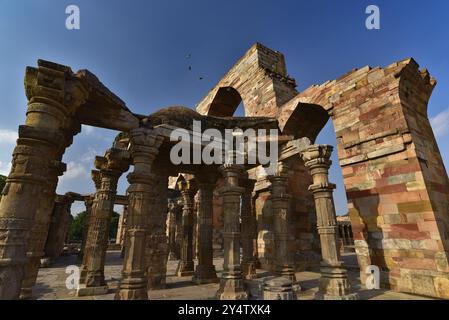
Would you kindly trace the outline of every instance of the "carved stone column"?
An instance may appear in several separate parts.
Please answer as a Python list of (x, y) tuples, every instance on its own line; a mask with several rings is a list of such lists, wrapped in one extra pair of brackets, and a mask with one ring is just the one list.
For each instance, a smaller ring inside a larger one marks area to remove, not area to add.
[(55, 193), (59, 176), (63, 174), (66, 168), (65, 164), (56, 160), (48, 172), (50, 172), (49, 179), (45, 187), (42, 197), (38, 200), (40, 203), (36, 213), (34, 222), (30, 233), (29, 246), (27, 254), (27, 262), (25, 266), (25, 272), (21, 290), (20, 299), (24, 300), (32, 298), (32, 289), (36, 282), (39, 269), (41, 264), (41, 260), (45, 255), (45, 246), (49, 231), (51, 218), (55, 202)]
[(92, 208), (94, 203), (95, 195), (101, 188), (101, 175), (99, 170), (91, 170), (91, 177), (94, 183), (95, 188), (96, 192), (92, 195), (85, 201), (87, 217), (86, 218), (86, 223), (83, 236), (82, 251), (82, 262), (80, 268), (80, 275), (79, 284), (86, 284), (88, 258), (86, 255), (86, 248), (88, 239), (89, 229), (92, 228)]
[(269, 177), (271, 184), (271, 194), (270, 199), (272, 203), (273, 223), (275, 246), (274, 252), (275, 256), (275, 271), (279, 276), (287, 278), (294, 282), (296, 281), (291, 255), (288, 246), (288, 232), (290, 209), (290, 201), (291, 197), (288, 192), (289, 170), (287, 164), (279, 161), (276, 174)]
[(357, 295), (353, 292), (347, 276), (347, 271), (340, 260), (340, 254), (338, 248), (338, 229), (333, 198), (332, 193), (336, 186), (328, 181), (328, 173), (331, 163), (330, 157), (333, 149), (330, 145), (313, 145), (302, 151), (301, 156), (312, 176), (313, 184), (308, 188), (314, 194), (317, 217), (318, 232), (320, 237), (322, 257), (321, 268), (321, 274), (319, 290), (316, 296), (317, 299), (334, 300), (352, 300), (357, 299)]
[(24, 266), (27, 260), (25, 255), (29, 249), (29, 238), (35, 215), (41, 206), (45, 207), (48, 203), (35, 200), (54, 196), (45, 189), (49, 181), (54, 181), (57, 170), (53, 169), (56, 161), (60, 161), (61, 150), (67, 141), (65, 131), (68, 130), (69, 119), (83, 102), (87, 96), (87, 92), (80, 80), (74, 77), (70, 68), (45, 61), (38, 60), (38, 68), (27, 67), (25, 81), (26, 94), (29, 101), (25, 125), (19, 126), (19, 138), (13, 153), (12, 167), (2, 194), (0, 206), (0, 299), (18, 299), (24, 274)]
[(71, 206), (75, 200), (69, 195), (57, 195), (54, 202), (54, 206), (52, 215), (47, 239), (45, 247), (45, 256), (44, 260), (46, 260), (45, 264), (49, 265), (56, 259), (61, 255), (63, 249), (69, 226), (70, 222), (71, 210)]
[(151, 211), (154, 205), (154, 175), (152, 175), (152, 168), (153, 162), (159, 152), (159, 148), (163, 141), (163, 138), (150, 129), (140, 128), (130, 131), (130, 149), (134, 166), (134, 171), (127, 176), (130, 183), (128, 190), (129, 198), (127, 224), (125, 242), (125, 254), (122, 275), (122, 279), (117, 293), (114, 299), (123, 300), (144, 300), (148, 299), (147, 286), (148, 283), (146, 271), (145, 251), (148, 220)]
[(193, 220), (194, 194), (193, 190), (192, 181), (181, 181), (178, 185), (181, 192), (183, 201), (182, 222), (182, 232), (181, 255), (176, 274), (180, 277), (186, 276), (190, 276), (194, 274), (193, 249)]
[(153, 208), (149, 216), (147, 230), (146, 256), (147, 260), (148, 280), (148, 289), (164, 289), (166, 285), (167, 255), (168, 249), (166, 231), (167, 208), (168, 186), (168, 176), (162, 175), (157, 175), (156, 183), (154, 187), (155, 201)]
[(168, 248), (169, 249), (168, 256), (168, 260), (176, 260), (178, 259), (177, 255), (176, 244), (176, 215), (175, 210), (176, 204), (171, 199), (168, 204), (167, 225)]
[(105, 282), (104, 269), (106, 254), (108, 245), (110, 224), (114, 207), (118, 181), (122, 173), (127, 171), (129, 166), (129, 160), (125, 158), (122, 150), (112, 148), (107, 151), (104, 157), (96, 157), (95, 162), (95, 166), (100, 172), (100, 189), (96, 192), (91, 212), (90, 225), (87, 236), (86, 245), (83, 262), (84, 267), (80, 269), (87, 269), (85, 281), (81, 283), (77, 293), (78, 296), (94, 295), (107, 293), (108, 288)]
[(243, 276), (240, 261), (240, 199), (245, 189), (239, 186), (239, 179), (242, 174), (243, 167), (235, 164), (225, 164), (221, 167), (225, 180), (225, 184), (219, 191), (223, 198), (224, 228), (223, 234), (224, 242), (224, 256), (223, 271), (219, 289), (216, 296), (221, 300), (241, 300), (248, 299), (248, 294), (244, 287)]
[(198, 197), (198, 217), (197, 221), (198, 225), (197, 233), (198, 253), (198, 262), (193, 279), (197, 284), (213, 283), (218, 282), (215, 267), (213, 263), (213, 202), (213, 192), (215, 184), (210, 181), (198, 180), (198, 186), (199, 190)]
[[(89, 229), (91, 215), (93, 203), (95, 196), (96, 195), (88, 195), (84, 200), (86, 211), (85, 225), (84, 226), (82, 240), (80, 251), (78, 255), (78, 258), (82, 261), (84, 256), (85, 248), (87, 240), (88, 229)], [(99, 190), (99, 185), (98, 188), (96, 186), (96, 190)]]
[(255, 182), (256, 181), (245, 178), (240, 185), (244, 190), (241, 203), (241, 234), (242, 256), (242, 268), (245, 279), (254, 279), (256, 276), (256, 269), (257, 259), (254, 254), (254, 247), (257, 236), (257, 224), (255, 212), (253, 204), (253, 193)]

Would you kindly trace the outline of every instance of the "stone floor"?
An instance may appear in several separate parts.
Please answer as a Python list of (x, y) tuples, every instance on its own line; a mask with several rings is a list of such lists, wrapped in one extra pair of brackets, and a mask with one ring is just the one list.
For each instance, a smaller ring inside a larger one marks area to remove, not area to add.
[[(113, 299), (121, 276), (122, 260), (118, 251), (110, 251), (107, 255), (106, 267), (105, 268), (106, 280), (110, 289), (108, 294), (99, 296), (87, 297), (76, 297), (75, 290), (70, 290), (66, 288), (66, 280), (69, 275), (65, 273), (65, 267), (69, 265), (79, 265), (76, 255), (62, 257), (50, 268), (41, 268), (38, 275), (37, 284), (34, 291), (34, 295), (36, 299), (48, 300), (65, 300), (80, 299), (109, 300)], [(161, 300), (196, 300), (213, 299), (218, 288), (218, 284), (195, 285), (190, 281), (192, 277), (176, 277), (175, 272), (177, 265), (177, 261), (169, 261), (167, 275), (167, 288), (163, 290), (149, 291), (150, 299)], [(425, 300), (429, 298), (412, 295), (385, 290), (365, 290), (360, 288), (357, 268), (355, 265), (355, 256), (352, 254), (348, 254), (343, 257), (348, 267), (351, 282), (359, 294), (360, 299), (381, 300)], [(317, 272), (300, 272), (296, 274), (302, 288), (299, 299), (302, 300), (308, 300), (313, 299), (314, 294), (317, 290), (319, 275)], [(258, 270), (259, 278), (253, 281), (250, 285), (250, 291), (256, 293), (259, 286), (266, 277), (271, 275), (263, 270)], [(214, 262), (218, 272), (222, 272), (222, 267), (223, 259), (215, 259)]]

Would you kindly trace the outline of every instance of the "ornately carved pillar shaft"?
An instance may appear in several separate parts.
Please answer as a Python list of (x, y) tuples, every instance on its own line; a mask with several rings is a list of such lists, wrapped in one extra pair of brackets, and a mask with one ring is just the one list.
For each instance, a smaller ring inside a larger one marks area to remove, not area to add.
[(149, 216), (147, 231), (146, 256), (147, 260), (148, 280), (148, 289), (164, 289), (166, 285), (166, 274), (167, 256), (168, 252), (166, 230), (167, 208), (168, 186), (168, 176), (158, 175), (154, 189), (156, 195), (154, 207)]
[(80, 275), (79, 284), (86, 284), (87, 272), (87, 267), (89, 258), (86, 254), (86, 248), (88, 245), (88, 241), (89, 229), (93, 228), (92, 217), (92, 209), (95, 199), (95, 195), (101, 187), (101, 175), (99, 170), (91, 170), (91, 177), (94, 183), (95, 188), (96, 192), (86, 200), (85, 204), (86, 206), (86, 211), (87, 215), (86, 219), (86, 223), (84, 231), (82, 247), (82, 262), (80, 268)]
[(37, 68), (27, 68), (25, 79), (25, 87), (27, 96), (29, 100), (27, 112), (26, 124), (19, 127), (19, 138), (13, 153), (12, 167), (3, 192), (0, 204), (0, 299), (18, 299), (24, 274), (24, 266), (26, 262), (26, 254), (29, 249), (29, 242), (30, 230), (33, 225), (35, 215), (42, 203), (35, 200), (45, 198), (50, 195), (43, 192), (49, 180), (55, 179), (51, 175), (52, 168), (56, 161), (60, 161), (60, 154), (67, 137), (65, 131), (71, 129), (66, 126), (72, 124), (69, 120), (79, 105), (83, 103), (87, 95), (87, 91), (78, 79), (74, 77), (71, 68), (39, 60)]
[(111, 220), (115, 202), (118, 180), (123, 172), (127, 171), (129, 165), (128, 160), (123, 157), (121, 150), (112, 148), (106, 152), (105, 157), (96, 157), (95, 164), (100, 171), (100, 189), (96, 192), (89, 221), (91, 225), (88, 230), (85, 252), (84, 266), (87, 271), (84, 283), (80, 283), (81, 285), (78, 291), (78, 295), (92, 295), (107, 292), (107, 288), (104, 276), (104, 268), (109, 236), (109, 232)]
[(148, 282), (147, 275), (145, 254), (148, 219), (155, 202), (153, 189), (155, 176), (152, 173), (152, 164), (158, 153), (159, 148), (162, 143), (163, 138), (159, 136), (150, 129), (140, 128), (130, 131), (130, 149), (134, 167), (134, 171), (127, 176), (131, 186), (128, 189), (129, 199), (127, 223), (125, 241), (125, 253), (121, 283), (115, 298), (122, 300), (143, 300), (148, 299), (147, 286)]
[(224, 228), (223, 234), (224, 246), (224, 256), (223, 271), (219, 289), (216, 296), (221, 300), (243, 300), (248, 298), (248, 294), (244, 287), (243, 277), (240, 259), (240, 199), (245, 189), (239, 186), (239, 178), (242, 174), (243, 169), (240, 165), (232, 164), (223, 164), (222, 169), (223, 175), (225, 179), (225, 184), (220, 190), (223, 200)]
[(283, 162), (279, 162), (278, 165), (276, 174), (269, 177), (271, 184), (271, 194), (270, 198), (272, 203), (273, 223), (275, 248), (274, 252), (275, 256), (275, 272), (280, 276), (285, 277), (293, 281), (296, 281), (293, 265), (288, 246), (288, 223), (290, 212), (290, 201), (291, 197), (288, 191), (289, 172), (287, 165)]
[(252, 279), (256, 277), (256, 266), (257, 260), (254, 254), (257, 230), (257, 224), (255, 212), (253, 205), (253, 191), (255, 183), (255, 180), (244, 179), (241, 185), (245, 190), (242, 195), (241, 208), (241, 234), (242, 256), (242, 265), (243, 273), (246, 279)]
[(45, 247), (50, 225), (51, 218), (54, 206), (56, 194), (55, 195), (58, 180), (58, 176), (61, 176), (65, 170), (65, 164), (56, 160), (53, 166), (50, 167), (49, 172), (49, 179), (46, 185), (41, 198), (39, 200), (39, 206), (37, 210), (32, 228), (30, 232), (29, 246), (27, 254), (27, 262), (25, 266), (25, 272), (21, 290), (20, 299), (32, 299), (32, 289), (36, 282), (39, 269), (41, 264), (41, 260), (45, 255)]
[[(92, 208), (95, 195), (89, 195), (84, 199), (86, 216), (83, 228), (83, 232), (81, 246), (80, 251), (78, 255), (78, 258), (82, 260), (84, 259), (85, 245), (86, 247), (87, 237), (88, 231), (90, 223), (89, 223), (91, 216)], [(99, 187), (95, 189), (99, 189)]]
[(177, 270), (177, 275), (181, 277), (184, 276), (189, 276), (193, 275), (194, 271), (193, 252), (193, 228), (194, 200), (194, 195), (192, 186), (190, 181), (180, 181), (179, 184), (179, 188), (181, 192), (183, 201), (182, 222), (182, 234), (181, 251), (181, 255), (179, 263)]
[(314, 194), (317, 217), (317, 222), (321, 245), (322, 256), (320, 286), (316, 298), (320, 299), (337, 300), (352, 300), (357, 298), (356, 294), (352, 293), (352, 289), (347, 276), (347, 272), (340, 260), (340, 254), (338, 248), (338, 229), (333, 198), (332, 193), (336, 186), (328, 181), (328, 172), (331, 162), (330, 158), (332, 151), (332, 146), (326, 145), (313, 145), (302, 151), (301, 156), (312, 176), (313, 184), (308, 188)]
[(167, 233), (169, 250), (168, 255), (168, 260), (177, 260), (176, 238), (176, 215), (175, 211), (176, 205), (171, 199), (168, 204), (167, 226)]
[(198, 185), (199, 189), (198, 200), (198, 232), (197, 236), (198, 246), (198, 263), (193, 280), (198, 284), (213, 283), (217, 282), (218, 280), (213, 262), (213, 204), (213, 191), (216, 184), (210, 183), (206, 183), (199, 181)]

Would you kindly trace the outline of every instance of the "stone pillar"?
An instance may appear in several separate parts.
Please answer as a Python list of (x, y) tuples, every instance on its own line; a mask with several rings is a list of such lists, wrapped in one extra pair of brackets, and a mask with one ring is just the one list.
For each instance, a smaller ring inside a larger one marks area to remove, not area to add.
[(29, 250), (29, 237), (36, 213), (41, 210), (50, 215), (51, 211), (44, 208), (49, 202), (36, 200), (55, 196), (46, 187), (49, 181), (54, 181), (58, 171), (54, 169), (61, 157), (61, 153), (67, 140), (66, 132), (68, 124), (72, 125), (70, 118), (87, 97), (87, 91), (79, 79), (74, 77), (70, 68), (45, 61), (38, 60), (38, 68), (27, 67), (25, 78), (25, 88), (28, 101), (28, 107), (25, 125), (19, 126), (19, 138), (13, 153), (12, 167), (2, 194), (0, 205), (0, 283), (0, 299), (18, 299), (24, 274), (24, 267), (27, 260), (26, 255)]
[(225, 180), (225, 184), (219, 191), (223, 198), (224, 226), (223, 236), (224, 240), (224, 256), (223, 271), (219, 289), (216, 296), (221, 300), (241, 300), (248, 299), (248, 294), (244, 286), (242, 270), (240, 262), (240, 204), (241, 196), (245, 189), (239, 186), (239, 177), (242, 175), (243, 167), (235, 164), (225, 164), (221, 167)]
[(253, 193), (255, 182), (254, 180), (244, 179), (240, 186), (244, 188), (241, 204), (241, 234), (242, 256), (242, 268), (245, 279), (254, 279), (256, 276), (256, 269), (257, 259), (255, 255), (255, 243), (257, 243), (257, 223), (254, 205), (253, 202)]
[(186, 276), (190, 276), (194, 274), (193, 249), (193, 224), (194, 194), (193, 190), (192, 181), (182, 181), (178, 183), (179, 190), (180, 189), (183, 201), (182, 222), (182, 232), (181, 255), (176, 274), (180, 277)]
[(32, 299), (32, 289), (36, 282), (41, 260), (45, 255), (45, 246), (49, 231), (51, 218), (55, 202), (55, 193), (59, 176), (63, 174), (66, 168), (64, 163), (57, 161), (50, 168), (49, 180), (45, 186), (43, 197), (38, 200), (40, 203), (36, 213), (34, 222), (30, 233), (29, 246), (27, 254), (27, 262), (25, 266), (25, 272), (20, 295), (20, 299)]
[(99, 170), (91, 170), (91, 177), (94, 183), (96, 193), (90, 196), (86, 202), (85, 201), (87, 215), (86, 219), (86, 223), (83, 236), (82, 251), (82, 262), (80, 268), (80, 275), (79, 284), (86, 284), (87, 270), (87, 258), (85, 253), (88, 239), (89, 230), (92, 226), (92, 208), (94, 203), (95, 195), (101, 187), (101, 176)]
[(117, 293), (114, 299), (121, 300), (144, 300), (148, 299), (147, 286), (148, 282), (147, 278), (146, 269), (145, 250), (148, 219), (154, 204), (154, 194), (153, 190), (155, 177), (152, 173), (152, 168), (153, 162), (159, 152), (159, 148), (164, 139), (149, 129), (141, 128), (130, 131), (130, 149), (134, 167), (134, 171), (128, 175), (128, 180), (130, 184), (128, 189), (129, 199), (127, 223), (125, 241), (125, 252), (122, 279)]
[(175, 203), (171, 199), (168, 204), (167, 225), (168, 248), (169, 249), (168, 256), (168, 260), (176, 260), (178, 259), (177, 255), (176, 244), (176, 222)]
[(100, 187), (96, 192), (89, 221), (90, 225), (88, 229), (87, 237), (82, 269), (87, 269), (86, 276), (81, 283), (76, 295), (80, 296), (103, 294), (107, 293), (108, 288), (105, 282), (104, 269), (106, 255), (109, 239), (109, 232), (112, 215), (114, 207), (118, 181), (122, 173), (127, 171), (129, 166), (128, 159), (125, 159), (121, 150), (112, 148), (107, 151), (104, 157), (96, 157), (95, 162), (95, 166), (100, 172)]
[(271, 192), (270, 199), (272, 203), (274, 238), (275, 250), (274, 248), (275, 260), (275, 271), (279, 276), (287, 278), (294, 282), (296, 281), (291, 254), (290, 253), (288, 243), (288, 231), (290, 215), (290, 200), (291, 196), (288, 192), (289, 168), (285, 162), (278, 162), (277, 173), (269, 177), (271, 184)]
[(123, 246), (123, 242), (124, 224), (126, 219), (125, 217), (127, 208), (124, 205), (122, 212), (122, 213), (119, 218), (118, 225), (117, 233), (116, 238), (116, 242), (114, 242), (118, 245)]
[(340, 254), (338, 248), (338, 229), (333, 198), (332, 193), (336, 186), (328, 181), (328, 171), (332, 162), (330, 158), (332, 151), (332, 146), (326, 145), (313, 145), (302, 151), (301, 156), (306, 166), (312, 175), (313, 183), (308, 189), (314, 194), (317, 217), (317, 226), (320, 239), (322, 256), (321, 269), (321, 274), (319, 290), (316, 296), (317, 299), (334, 300), (352, 300), (357, 299), (357, 295), (353, 292), (347, 276), (347, 271), (340, 260)]
[[(83, 231), (82, 241), (80, 251), (78, 257), (81, 261), (83, 260), (87, 238), (88, 230), (90, 225), (90, 221), (93, 203), (95, 196), (93, 195), (88, 195), (84, 200), (86, 211), (86, 216), (85, 223)], [(96, 190), (99, 189), (99, 185), (98, 188), (96, 186)]]
[(75, 200), (68, 195), (58, 195), (55, 200), (53, 212), (51, 220), (47, 239), (45, 247), (45, 256), (44, 260), (46, 265), (50, 265), (56, 259), (61, 255), (63, 249), (69, 226), (70, 222), (71, 206), (74, 201)]
[(168, 176), (162, 175), (157, 175), (156, 182), (154, 187), (155, 201), (152, 211), (150, 213), (148, 221), (147, 232), (146, 253), (148, 277), (148, 289), (164, 289), (166, 285), (167, 255), (168, 251), (166, 231), (167, 207), (168, 189)]
[(213, 193), (215, 184), (210, 181), (198, 180), (198, 186), (199, 190), (198, 197), (198, 216), (197, 221), (198, 225), (197, 232), (198, 254), (198, 262), (193, 279), (197, 284), (213, 283), (218, 282), (215, 267), (213, 263)]

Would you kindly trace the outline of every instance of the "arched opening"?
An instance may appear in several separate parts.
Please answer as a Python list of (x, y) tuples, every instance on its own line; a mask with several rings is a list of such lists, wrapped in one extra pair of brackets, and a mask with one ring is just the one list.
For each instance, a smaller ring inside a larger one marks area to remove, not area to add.
[[(243, 105), (242, 98), (237, 90), (231, 87), (221, 87), (217, 92), (209, 108), (208, 115), (212, 116), (223, 117), (230, 117), (234, 115), (238, 116), (244, 116), (245, 114)], [(238, 115), (236, 113), (238, 110)]]
[(315, 104), (299, 103), (293, 111), (283, 126), (282, 130), (283, 134), (292, 135), (296, 138), (306, 137), (310, 139), (312, 143), (313, 143), (318, 135), (325, 126), (329, 119), (329, 115), (327, 111), (320, 106)]

